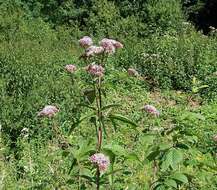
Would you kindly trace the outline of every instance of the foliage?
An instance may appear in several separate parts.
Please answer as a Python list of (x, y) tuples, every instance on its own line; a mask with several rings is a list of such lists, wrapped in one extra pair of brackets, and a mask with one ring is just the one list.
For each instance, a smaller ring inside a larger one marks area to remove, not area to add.
[[(215, 139), (217, 118), (216, 41), (216, 33), (206, 36), (196, 31), (193, 25), (185, 22), (179, 1), (156, 1), (150, 0), (144, 1), (112, 0), (94, 1), (90, 0), (82, 1), (66, 1), (6, 0), (0, 2), (0, 87), (1, 91), (0, 104), (0, 188), (8, 189), (92, 189), (96, 181), (96, 167), (88, 160), (96, 151), (95, 124), (99, 119), (95, 112), (96, 94), (90, 84), (93, 80), (82, 70), (86, 64), (78, 58), (82, 51), (78, 46), (77, 41), (82, 35), (90, 34), (96, 36), (97, 41), (104, 36), (113, 37), (123, 42), (124, 48), (113, 57), (109, 57), (105, 66), (106, 70), (103, 83), (103, 120), (106, 127), (101, 152), (109, 157), (111, 164), (108, 170), (100, 176), (100, 189), (202, 189), (215, 190), (217, 186), (216, 173), (216, 158), (217, 144)], [(61, 111), (53, 118), (40, 118), (36, 115), (42, 107), (53, 103)], [(156, 117), (142, 110), (144, 104), (152, 104), (159, 110), (160, 116)], [(74, 75), (67, 73), (63, 67), (69, 64), (74, 64), (79, 68)], [(138, 70), (138, 76), (133, 77), (127, 74), (128, 67)], [(100, 59), (91, 59), (90, 63)]]

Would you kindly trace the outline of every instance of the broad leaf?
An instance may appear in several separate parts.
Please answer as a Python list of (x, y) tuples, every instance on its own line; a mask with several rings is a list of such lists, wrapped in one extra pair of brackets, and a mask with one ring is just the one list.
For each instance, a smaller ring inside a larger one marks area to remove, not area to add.
[(180, 150), (176, 149), (172, 148), (174, 149), (168, 150), (170, 151), (166, 154), (165, 159), (162, 164), (162, 169), (164, 170), (168, 169), (169, 165), (170, 166), (174, 169), (176, 169), (178, 165), (183, 159), (183, 154)]
[(110, 117), (109, 118), (121, 121), (134, 127), (135, 129), (138, 125), (126, 117), (118, 114), (112, 114), (108, 116)]
[(85, 98), (85, 101), (90, 104), (92, 104), (94, 101), (96, 96), (95, 91), (95, 89), (85, 89), (83, 93)]
[(187, 176), (181, 173), (176, 173), (172, 175), (171, 178), (181, 182), (184, 183), (188, 183), (188, 179)]
[(177, 188), (177, 184), (175, 180), (171, 179), (167, 179), (164, 183), (169, 187), (172, 187)]

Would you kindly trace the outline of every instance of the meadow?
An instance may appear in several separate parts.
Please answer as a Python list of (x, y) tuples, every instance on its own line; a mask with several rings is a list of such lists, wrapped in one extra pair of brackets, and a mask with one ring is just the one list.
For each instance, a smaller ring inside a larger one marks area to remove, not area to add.
[(55, 0), (43, 1), (31, 0), (5, 0), (0, 3), (0, 87), (1, 91), (0, 104), (0, 190), (87, 190), (91, 189), (104, 190), (196, 190), (217, 189), (217, 49), (217, 30), (213, 26), (206, 35), (190, 21), (179, 0), (152, 0), (132, 2), (127, 0), (121, 1), (96, 0), (80, 1), (67, 1), (60, 3)]

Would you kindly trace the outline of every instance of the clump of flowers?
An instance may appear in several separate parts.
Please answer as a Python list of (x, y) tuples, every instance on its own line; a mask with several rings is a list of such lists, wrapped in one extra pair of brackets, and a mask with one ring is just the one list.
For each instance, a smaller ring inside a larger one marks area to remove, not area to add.
[(92, 39), (88, 36), (85, 36), (79, 40), (79, 43), (81, 47), (86, 48), (90, 47), (93, 43)]
[(129, 76), (133, 76), (134, 77), (139, 76), (139, 74), (135, 69), (131, 68), (129, 68), (128, 71), (127, 71)]
[(90, 46), (90, 47), (86, 49), (85, 53), (86, 57), (88, 57), (102, 54), (104, 52), (104, 48), (100, 46)]
[(74, 73), (77, 69), (75, 65), (69, 64), (70, 65), (66, 65), (65, 68), (69, 73)]
[(86, 71), (90, 74), (94, 76), (101, 77), (103, 76), (104, 72), (104, 68), (100, 65), (95, 64), (91, 64), (86, 67)]
[(146, 105), (143, 107), (143, 111), (144, 110), (149, 113), (155, 116), (159, 116), (160, 114), (160, 113), (154, 106), (150, 105)]
[(38, 116), (49, 117), (49, 118), (54, 116), (58, 111), (59, 113), (59, 109), (55, 106), (51, 105), (48, 105), (44, 107), (38, 114)]
[(99, 42), (100, 46), (102, 46), (104, 49), (105, 53), (111, 54), (115, 53), (115, 50), (121, 48), (123, 48), (123, 44), (117, 41), (112, 39), (105, 38), (103, 39)]
[(97, 153), (93, 155), (90, 157), (91, 164), (92, 163), (98, 166), (100, 171), (103, 172), (105, 172), (108, 168), (110, 164), (110, 161), (108, 157), (101, 153)]

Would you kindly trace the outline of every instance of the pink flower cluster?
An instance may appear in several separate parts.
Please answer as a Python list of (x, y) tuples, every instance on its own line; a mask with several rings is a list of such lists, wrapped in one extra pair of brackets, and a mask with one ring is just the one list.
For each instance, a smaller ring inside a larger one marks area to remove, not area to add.
[(100, 65), (95, 64), (91, 64), (86, 67), (86, 71), (90, 74), (94, 76), (101, 77), (103, 76), (104, 72), (104, 68)]
[(139, 75), (139, 74), (135, 69), (131, 68), (129, 68), (128, 71), (127, 71), (129, 76), (134, 76), (134, 77)]
[(59, 113), (59, 108), (58, 110), (56, 106), (48, 105), (44, 107), (38, 114), (38, 116), (51, 117), (53, 117), (58, 111)]
[(123, 48), (123, 44), (118, 41), (111, 39), (106, 38), (102, 39), (99, 43), (100, 46), (92, 46), (93, 42), (91, 38), (87, 36), (85, 36), (79, 40), (80, 46), (86, 49), (84, 56), (88, 57), (101, 54), (104, 53), (111, 54), (115, 53), (116, 49)]
[(90, 37), (86, 36), (85, 36), (79, 40), (79, 43), (81, 47), (86, 48), (90, 47), (93, 43), (92, 39)]
[(91, 164), (92, 163), (98, 166), (100, 171), (103, 172), (105, 172), (108, 168), (110, 164), (110, 161), (108, 157), (101, 153), (97, 153), (93, 155), (90, 157)]
[(69, 73), (74, 73), (77, 69), (75, 65), (69, 64), (70, 65), (66, 65), (65, 68)]
[(90, 46), (90, 47), (86, 49), (85, 54), (87, 57), (88, 57), (101, 54), (104, 52), (104, 48), (100, 46)]
[(121, 48), (123, 48), (123, 44), (117, 41), (112, 39), (105, 38), (103, 39), (99, 42), (100, 46), (102, 46), (104, 49), (105, 53), (111, 54), (115, 53), (115, 50)]
[(143, 108), (144, 110), (151, 114), (155, 116), (159, 116), (160, 114), (160, 113), (154, 106), (150, 105), (145, 105)]

